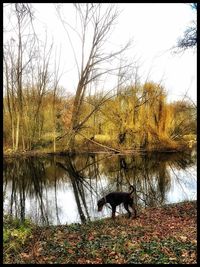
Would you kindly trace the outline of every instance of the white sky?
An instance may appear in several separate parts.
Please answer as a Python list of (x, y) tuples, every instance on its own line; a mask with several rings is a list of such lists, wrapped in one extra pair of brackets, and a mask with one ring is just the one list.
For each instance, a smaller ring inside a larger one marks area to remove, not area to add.
[[(117, 4), (121, 12), (111, 36), (109, 39), (109, 45), (112, 44), (116, 49), (127, 42), (129, 39), (133, 39), (133, 44), (127, 55), (129, 58), (138, 58), (139, 70), (139, 74), (145, 81), (148, 75), (150, 81), (159, 82), (161, 81), (168, 93), (168, 99), (173, 100), (178, 98), (181, 99), (185, 93), (196, 102), (197, 84), (197, 61), (196, 50), (190, 49), (178, 55), (172, 54), (169, 50), (172, 46), (176, 45), (178, 37), (181, 37), (186, 28), (190, 25), (192, 20), (196, 18), (196, 13), (186, 4), (177, 4), (173, 3), (161, 4)], [(65, 32), (62, 25), (57, 16), (55, 8), (53, 4), (40, 4), (32, 4), (36, 10), (35, 14), (36, 20), (35, 19), (36, 30), (40, 35), (40, 37), (44, 36), (45, 28), (47, 29), (49, 39), (53, 38), (55, 44), (58, 50), (61, 46), (61, 68), (64, 73), (59, 83), (69, 91), (74, 92), (77, 81), (77, 73), (70, 46)], [(69, 23), (74, 19), (71, 4), (64, 4), (65, 8), (62, 9), (63, 13)]]

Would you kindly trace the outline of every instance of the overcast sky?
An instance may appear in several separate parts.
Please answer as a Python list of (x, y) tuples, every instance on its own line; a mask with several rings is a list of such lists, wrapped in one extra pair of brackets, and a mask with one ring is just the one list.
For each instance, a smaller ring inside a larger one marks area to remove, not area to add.
[[(190, 49), (180, 54), (172, 54), (170, 48), (176, 45), (178, 38), (182, 36), (185, 30), (196, 17), (195, 11), (191, 9), (188, 4), (177, 4), (173, 3), (161, 4), (133, 4), (117, 4), (121, 12), (108, 43), (117, 48), (126, 43), (129, 39), (133, 39), (132, 48), (127, 52), (126, 56), (137, 59), (139, 67), (139, 74), (144, 81), (148, 77), (150, 81), (159, 82), (161, 80), (168, 94), (168, 100), (181, 99), (185, 93), (196, 102), (197, 82), (197, 65), (196, 50)], [(62, 25), (57, 16), (54, 4), (43, 4), (32, 4), (35, 9), (35, 27), (41, 38), (44, 36), (45, 27), (47, 30), (49, 41), (52, 37), (56, 46), (53, 47), (61, 48), (61, 68), (64, 73), (59, 83), (69, 91), (74, 92), (76, 86), (77, 76), (76, 68), (73, 60), (72, 51), (68, 41), (66, 33), (63, 29)], [(73, 21), (74, 15), (71, 4), (64, 4), (65, 8), (62, 8), (62, 12), (69, 23)]]

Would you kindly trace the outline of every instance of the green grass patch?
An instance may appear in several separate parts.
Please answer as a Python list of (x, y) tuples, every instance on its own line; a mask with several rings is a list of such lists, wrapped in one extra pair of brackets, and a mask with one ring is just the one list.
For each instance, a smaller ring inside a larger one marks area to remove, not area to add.
[(22, 249), (22, 247), (25, 243), (28, 237), (31, 237), (34, 226), (29, 220), (24, 220), (26, 221), (22, 222), (18, 219), (14, 219), (7, 215), (5, 217), (4, 215), (3, 226), (3, 244), (4, 258), (4, 262), (9, 262), (13, 256), (15, 257), (15, 261), (20, 260), (16, 257)]

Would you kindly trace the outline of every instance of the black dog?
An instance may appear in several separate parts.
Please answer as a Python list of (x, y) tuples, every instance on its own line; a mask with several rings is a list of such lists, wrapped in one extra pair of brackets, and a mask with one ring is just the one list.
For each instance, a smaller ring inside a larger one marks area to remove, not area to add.
[(111, 205), (112, 209), (112, 216), (113, 220), (115, 218), (116, 206), (120, 205), (122, 203), (124, 204), (124, 208), (128, 211), (129, 217), (129, 218), (131, 217), (131, 213), (128, 207), (130, 206), (134, 211), (135, 216), (136, 218), (136, 210), (133, 203), (133, 199), (131, 196), (131, 195), (135, 190), (136, 189), (132, 186), (130, 186), (130, 190), (132, 187), (132, 191), (128, 193), (129, 192), (112, 192), (107, 195), (98, 201), (97, 206), (98, 204), (98, 211), (101, 211), (103, 207), (106, 203), (109, 203)]

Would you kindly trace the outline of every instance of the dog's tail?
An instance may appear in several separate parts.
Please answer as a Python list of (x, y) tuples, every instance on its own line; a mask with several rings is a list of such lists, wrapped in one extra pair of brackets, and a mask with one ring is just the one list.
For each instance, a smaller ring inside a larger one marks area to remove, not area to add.
[(135, 187), (131, 185), (130, 185), (129, 189), (131, 190), (129, 194), (131, 195), (135, 190)]

